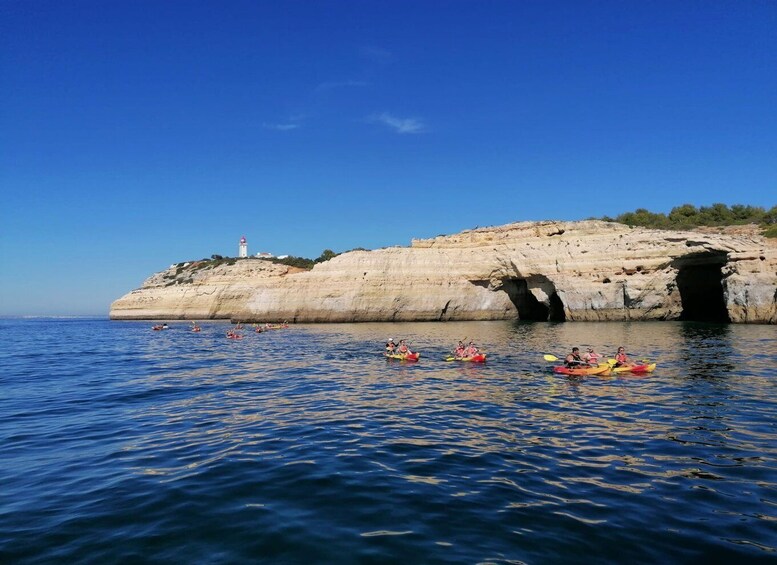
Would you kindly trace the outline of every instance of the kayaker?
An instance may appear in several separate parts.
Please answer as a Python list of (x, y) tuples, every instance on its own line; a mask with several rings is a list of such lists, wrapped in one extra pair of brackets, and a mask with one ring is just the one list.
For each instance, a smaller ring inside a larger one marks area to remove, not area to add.
[(595, 352), (593, 347), (588, 347), (587, 352), (582, 355), (582, 359), (586, 362), (591, 365), (598, 365), (599, 361), (602, 356)]
[(398, 353), (402, 355), (406, 355), (412, 353), (410, 349), (406, 344), (404, 339), (402, 339), (401, 341), (400, 339), (398, 350), (397, 348)]
[(454, 357), (458, 358), (462, 358), (466, 357), (466, 353), (467, 353), (465, 344), (461, 341), (459, 341), (454, 351)]
[(570, 354), (567, 355), (565, 359), (565, 365), (568, 367), (574, 367), (587, 364), (583, 359), (580, 354), (578, 347), (573, 347)]
[(468, 357), (472, 357), (478, 354), (479, 353), (479, 349), (475, 346), (474, 342), (470, 342), (466, 350), (466, 356)]
[(619, 347), (615, 356), (616, 363), (614, 367), (631, 366), (634, 364), (626, 354), (624, 347)]
[(386, 345), (386, 353), (389, 354), (394, 354), (396, 348), (396, 344), (394, 342), (393, 338), (389, 338), (389, 339)]

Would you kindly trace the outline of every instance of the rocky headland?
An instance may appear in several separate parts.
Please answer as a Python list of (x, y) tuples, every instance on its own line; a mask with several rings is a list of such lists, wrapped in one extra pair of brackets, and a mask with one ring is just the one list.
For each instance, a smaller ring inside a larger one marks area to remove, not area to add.
[(749, 323), (777, 323), (777, 243), (748, 230), (731, 233), (656, 230), (594, 220), (577, 222), (526, 222), (469, 230), (454, 235), (413, 240), (411, 246), (344, 253), (307, 271), (254, 258), (216, 262), (204, 261), (179, 264), (154, 275), (111, 305), (111, 319), (228, 319), (244, 321), (345, 322), (372, 321), (493, 320), (512, 319), (574, 321), (631, 320), (692, 320)]

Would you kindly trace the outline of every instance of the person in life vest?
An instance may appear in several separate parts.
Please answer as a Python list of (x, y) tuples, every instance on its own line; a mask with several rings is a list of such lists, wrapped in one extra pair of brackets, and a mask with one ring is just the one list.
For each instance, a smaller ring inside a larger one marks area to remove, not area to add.
[(565, 359), (565, 365), (568, 367), (575, 367), (587, 364), (582, 358), (579, 351), (579, 347), (573, 347), (570, 354), (567, 355)]
[(615, 367), (629, 366), (633, 366), (634, 364), (626, 354), (624, 347), (619, 347), (615, 356), (615, 360), (616, 362)]
[(397, 352), (402, 355), (406, 355), (412, 353), (411, 349), (409, 348), (404, 339), (402, 339), (399, 343), (399, 347), (397, 348)]
[(470, 342), (466, 350), (466, 356), (468, 357), (472, 357), (478, 354), (479, 353), (479, 349), (475, 346), (474, 342)]
[(386, 344), (386, 354), (394, 354), (396, 349), (396, 345), (393, 339), (394, 338), (389, 338), (388, 342)]
[(587, 352), (582, 355), (582, 359), (587, 363), (591, 365), (597, 365), (599, 362), (599, 360), (602, 356), (595, 352), (593, 347), (588, 347)]
[(459, 341), (454, 351), (454, 357), (459, 358), (461, 358), (466, 357), (467, 351), (465, 344), (461, 341)]

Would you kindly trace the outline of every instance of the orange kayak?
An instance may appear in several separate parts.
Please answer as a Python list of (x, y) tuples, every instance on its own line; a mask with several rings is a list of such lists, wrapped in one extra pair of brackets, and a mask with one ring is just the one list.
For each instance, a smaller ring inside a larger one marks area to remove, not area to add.
[(553, 369), (555, 373), (575, 376), (594, 375), (601, 375), (610, 371), (610, 366), (607, 364), (600, 364), (596, 366), (582, 366), (578, 367), (556, 366)]

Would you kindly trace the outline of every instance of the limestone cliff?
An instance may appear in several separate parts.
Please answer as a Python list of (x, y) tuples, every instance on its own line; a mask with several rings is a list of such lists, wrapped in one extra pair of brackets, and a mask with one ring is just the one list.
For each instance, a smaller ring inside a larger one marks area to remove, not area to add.
[(148, 279), (141, 288), (113, 302), (110, 315), (115, 319), (144, 318), (190, 319), (227, 318), (249, 321), (346, 322), (356, 321), (529, 319), (536, 320), (652, 320), (685, 319), (777, 324), (777, 249), (774, 242), (752, 234), (731, 234), (653, 230), (597, 221), (569, 222), (523, 222), (467, 231), (454, 235), (413, 241), (411, 247), (348, 252), (305, 272), (258, 259), (242, 259), (229, 264), (196, 263), (175, 266)]

